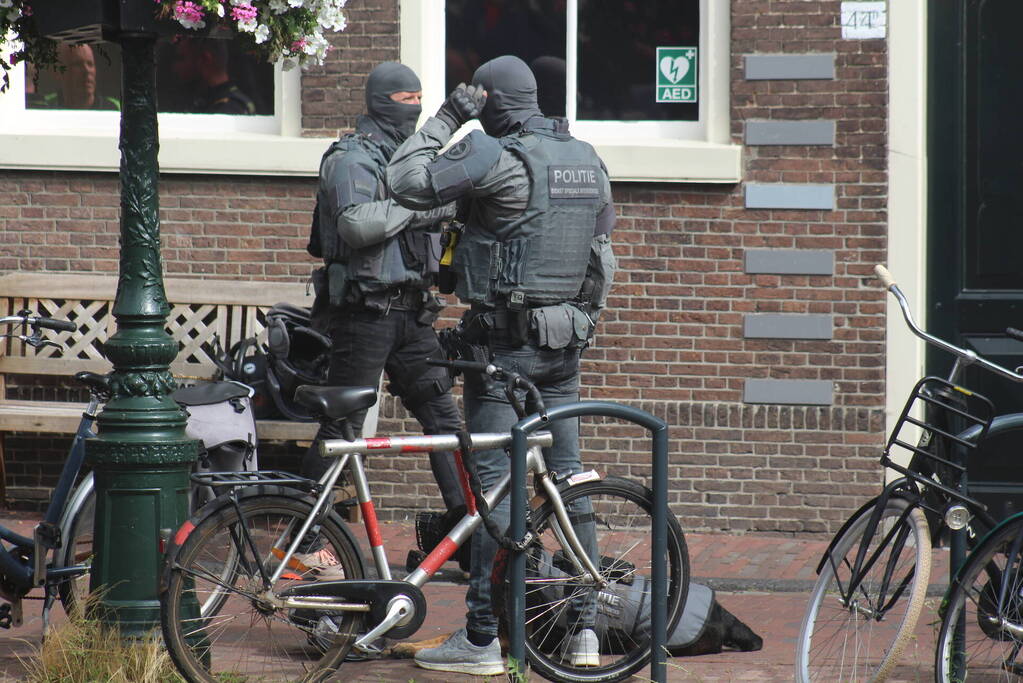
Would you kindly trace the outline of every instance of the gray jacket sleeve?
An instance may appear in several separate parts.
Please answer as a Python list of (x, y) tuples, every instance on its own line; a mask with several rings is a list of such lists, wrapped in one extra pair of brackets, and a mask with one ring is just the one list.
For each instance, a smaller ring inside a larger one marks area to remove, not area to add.
[(351, 205), (336, 217), (336, 226), (339, 236), (352, 248), (359, 249), (381, 242), (397, 234), (407, 227), (413, 218), (414, 212), (401, 206), (391, 199), (387, 199)]
[(436, 157), (443, 146), (450, 140), (452, 133), (446, 124), (432, 116), (396, 150), (387, 167), (387, 182), (393, 197), (402, 205), (412, 209), (432, 209), (440, 204), (434, 191), (428, 166)]
[(471, 175), (463, 178), (465, 182), (452, 185), (443, 178), (445, 164), (437, 158), (440, 150), (452, 137), (446, 124), (432, 117), (418, 131), (401, 145), (392, 157), (387, 169), (387, 181), (393, 197), (404, 206), (415, 209), (426, 209), (468, 197), (482, 199), (493, 214), (508, 217), (518, 216), (525, 210), (529, 196), (529, 181), (527, 169), (522, 161), (481, 133), (464, 137), (445, 153), (445, 159), (468, 141), (468, 148), (465, 166), (471, 170)]

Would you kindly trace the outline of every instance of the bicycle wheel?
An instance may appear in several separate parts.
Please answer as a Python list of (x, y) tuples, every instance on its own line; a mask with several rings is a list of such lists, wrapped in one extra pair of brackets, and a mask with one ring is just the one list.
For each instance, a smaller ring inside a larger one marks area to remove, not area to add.
[[(352, 640), (363, 630), (364, 614), (351, 612), (330, 616), (310, 610), (284, 609), (264, 589), (260, 567), (272, 572), (300, 524), (305, 520), (312, 506), (308, 501), (290, 497), (261, 495), (240, 501), (244, 526), (234, 505), (226, 502), (199, 522), (168, 561), (164, 592), (161, 596), (161, 620), (165, 642), (175, 664), (188, 681), (212, 683), (226, 680), (265, 681), (321, 681), (335, 671), (351, 647)], [(363, 579), (363, 567), (359, 549), (332, 515), (310, 531), (338, 561), (346, 578)], [(272, 588), (274, 593), (312, 578), (300, 565), (291, 564)]]
[(1023, 681), (1023, 566), (1019, 548), (1012, 549), (1014, 542), (1023, 531), (1023, 519), (1016, 518), (992, 533), (969, 557), (954, 583), (944, 610), (936, 651), (935, 678), (938, 682), (987, 681)]
[(931, 551), (927, 522), (920, 508), (901, 498), (891, 498), (887, 503), (875, 532), (869, 539), (861, 580), (849, 597), (848, 592), (853, 565), (866, 533), (869, 519), (875, 508), (871, 506), (862, 511), (845, 530), (834, 545), (812, 591), (797, 643), (796, 680), (802, 683), (813, 681), (884, 681), (897, 662), (916, 625), (923, 603), (930, 573)]
[[(94, 490), (90, 490), (75, 513), (65, 535), (58, 555), (60, 568), (80, 565), (91, 566), (93, 555), (93, 540), (96, 499)], [(70, 615), (76, 608), (81, 606), (90, 589), (90, 573), (85, 573), (63, 581), (58, 585), (58, 592), (66, 613)]]
[[(653, 558), (651, 553), (652, 513), (652, 492), (633, 481), (613, 477), (574, 486), (561, 493), (575, 530), (585, 544), (588, 537), (596, 541), (589, 547), (593, 558), (598, 558), (600, 574), (608, 583), (602, 590), (571, 564), (558, 537), (559, 529), (552, 506), (548, 501), (532, 514), (537, 538), (527, 552), (525, 579), (526, 584), (525, 647), (530, 665), (544, 678), (554, 681), (616, 681), (628, 677), (648, 663), (651, 653), (649, 610), (653, 561), (667, 561), (667, 621), (669, 634), (680, 618), (689, 587), (689, 556), (683, 532), (673, 514), (667, 517), (667, 558)], [(599, 640), (599, 665), (575, 666), (562, 655), (571, 636), (584, 628), (593, 628)], [(498, 614), (506, 629), (511, 597), (505, 576), (496, 587), (495, 600), (504, 599), (505, 609)]]

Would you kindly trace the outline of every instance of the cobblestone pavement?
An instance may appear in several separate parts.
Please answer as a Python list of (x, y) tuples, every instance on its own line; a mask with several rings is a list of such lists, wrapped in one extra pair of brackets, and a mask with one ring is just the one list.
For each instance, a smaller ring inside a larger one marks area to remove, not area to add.
[[(720, 654), (668, 659), (668, 679), (672, 681), (716, 682), (721, 681), (792, 681), (793, 654), (803, 612), (815, 574), (815, 566), (827, 544), (827, 539), (773, 534), (715, 534), (687, 533), (693, 579), (716, 589), (718, 602), (765, 639), (763, 649), (756, 652), (726, 651)], [(428, 584), (424, 591), (430, 608), (423, 626), (410, 640), (419, 641), (446, 635), (464, 624), (464, 584), (455, 564), (449, 564), (441, 573), (443, 579)], [(918, 627), (917, 637), (911, 644), (893, 681), (932, 681), (935, 610), (942, 581), (947, 577), (945, 551), (935, 551), (932, 593)], [(337, 680), (373, 683), (446, 682), (481, 680), (465, 675), (430, 672), (417, 668), (410, 659), (391, 659), (345, 664)], [(24, 671), (19, 659), (31, 657), (41, 640), (40, 602), (26, 601), (24, 627), (0, 632), (0, 681), (20, 681)], [(391, 564), (403, 562), (406, 551), (414, 546), (414, 531), (410, 521), (382, 524)], [(35, 517), (28, 513), (14, 513), (0, 510), (0, 521), (23, 532), (30, 532)], [(59, 606), (53, 609), (55, 622), (65, 618)], [(648, 671), (633, 680), (649, 680)]]

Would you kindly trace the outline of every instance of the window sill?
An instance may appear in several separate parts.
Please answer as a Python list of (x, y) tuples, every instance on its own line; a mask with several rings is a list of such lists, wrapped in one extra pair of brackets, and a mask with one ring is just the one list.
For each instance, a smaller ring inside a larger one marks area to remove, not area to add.
[[(159, 160), (161, 173), (229, 174), (264, 176), (316, 176), (321, 156), (332, 139), (321, 137), (296, 137), (234, 133), (230, 137), (161, 134)], [(631, 141), (588, 139), (608, 166), (612, 181), (703, 183), (738, 183), (741, 179), (741, 146), (679, 140), (657, 139)], [(67, 131), (62, 133), (40, 132), (0, 135), (0, 169), (118, 172), (120, 159), (116, 136), (94, 131)]]
[[(229, 136), (186, 136), (164, 133), (160, 137), (159, 165), (162, 173), (188, 173), (280, 176), (284, 175), (317, 176), (320, 158), (333, 138), (315, 137), (306, 138), (264, 134), (247, 134), (233, 133)], [(30, 170), (65, 170), (119, 172), (120, 156), (117, 137), (108, 133), (92, 131), (68, 131), (62, 133), (36, 132), (0, 135), (0, 168)]]
[(611, 181), (702, 183), (734, 184), (742, 180), (741, 172), (742, 146), (683, 140), (657, 139), (616, 141), (587, 138), (607, 165)]

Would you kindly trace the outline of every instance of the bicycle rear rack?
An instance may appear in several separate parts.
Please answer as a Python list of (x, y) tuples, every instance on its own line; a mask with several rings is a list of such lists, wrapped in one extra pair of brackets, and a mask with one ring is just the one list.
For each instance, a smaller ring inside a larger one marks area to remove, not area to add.
[(215, 489), (251, 486), (263, 486), (270, 485), (287, 486), (307, 491), (316, 491), (321, 489), (317, 481), (282, 471), (266, 470), (264, 471), (232, 471), (197, 473), (190, 476), (192, 481), (202, 486), (210, 487)]
[[(986, 511), (985, 505), (967, 495), (967, 491), (963, 490), (963, 479), (969, 454), (983, 441), (994, 417), (994, 405), (986, 397), (937, 377), (928, 376), (917, 382), (892, 432), (881, 458), (881, 465), (892, 469), (922, 486), (938, 490), (951, 498)], [(954, 473), (956, 489), (927, 472), (921, 472), (899, 464), (892, 459), (893, 448), (901, 448), (932, 463), (935, 474), (942, 471)], [(908, 424), (923, 430), (917, 446), (902, 438), (902, 430)], [(952, 425), (958, 420), (965, 426), (956, 433), (937, 427), (934, 423)], [(910, 415), (918, 406), (926, 417), (922, 420)], [(944, 510), (936, 510), (921, 501), (922, 506), (940, 515), (944, 514)]]

